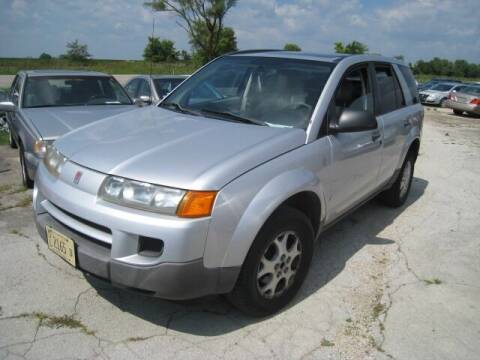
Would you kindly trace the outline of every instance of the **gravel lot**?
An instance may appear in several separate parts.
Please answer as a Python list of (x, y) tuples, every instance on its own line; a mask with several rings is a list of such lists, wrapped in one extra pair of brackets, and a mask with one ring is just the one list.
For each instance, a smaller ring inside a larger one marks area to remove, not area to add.
[(30, 206), (31, 192), (21, 189), (17, 152), (0, 145), (0, 359), (109, 359), (152, 359), (156, 358), (201, 359), (253, 359), (257, 358), (304, 359), (478, 359), (480, 351), (480, 150), (480, 119), (454, 116), (448, 110), (427, 108), (423, 139), (410, 198), (403, 208), (390, 210), (373, 201), (325, 233), (317, 246), (310, 274), (292, 306), (276, 316), (261, 320), (247, 318), (233, 309), (220, 297), (178, 303), (155, 299), (113, 288), (108, 284), (84, 275), (50, 252), (36, 233)]

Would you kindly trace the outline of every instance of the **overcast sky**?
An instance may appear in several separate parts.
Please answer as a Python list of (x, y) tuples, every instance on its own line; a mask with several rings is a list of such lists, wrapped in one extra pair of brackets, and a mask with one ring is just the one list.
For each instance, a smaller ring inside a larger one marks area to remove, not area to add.
[[(333, 42), (357, 40), (367, 44), (372, 52), (390, 56), (402, 54), (409, 61), (439, 57), (451, 59), (463, 58), (480, 64), (480, 35), (479, 0), (296, 0), (238, 0), (238, 5), (227, 14), (226, 25), (235, 28), (239, 49), (256, 48), (282, 48), (285, 42), (299, 43), (303, 50), (325, 53), (333, 52)], [(0, 57), (37, 57), (42, 51), (56, 56), (65, 52), (66, 42), (76, 39), (88, 44), (90, 53), (96, 58), (127, 59), (140, 59), (148, 36), (151, 31), (152, 17), (151, 12), (144, 8), (141, 0), (0, 0)], [(175, 23), (175, 18), (172, 14), (156, 13), (156, 35), (173, 40), (177, 49), (189, 49), (186, 33)]]

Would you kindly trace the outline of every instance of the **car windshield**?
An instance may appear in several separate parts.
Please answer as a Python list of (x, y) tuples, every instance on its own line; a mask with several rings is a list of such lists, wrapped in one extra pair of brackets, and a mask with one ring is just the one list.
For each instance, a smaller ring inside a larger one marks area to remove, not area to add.
[(155, 79), (153, 80), (157, 93), (160, 97), (164, 97), (183, 81), (186, 79), (182, 78), (164, 78), (162, 79)]
[(133, 103), (118, 82), (111, 77), (101, 76), (43, 76), (27, 78), (23, 98), (23, 107), (27, 108), (42, 107), (76, 106), (89, 105), (124, 105)]
[(437, 84), (431, 88), (431, 90), (440, 91), (450, 91), (454, 86), (455, 85), (447, 84)]
[(480, 96), (480, 86), (468, 86), (470, 87), (466, 87), (460, 91), (463, 93), (469, 95)]
[(306, 129), (317, 101), (335, 64), (315, 61), (292, 59), (245, 56), (225, 56), (213, 62), (188, 79), (164, 100), (159, 106), (173, 110), (193, 113), (224, 120), (241, 122), (278, 127), (293, 127)]

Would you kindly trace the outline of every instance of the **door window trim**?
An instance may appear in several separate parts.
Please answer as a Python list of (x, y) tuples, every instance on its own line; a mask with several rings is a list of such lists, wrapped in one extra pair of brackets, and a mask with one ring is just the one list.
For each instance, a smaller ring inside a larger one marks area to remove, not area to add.
[(332, 107), (339, 89), (347, 75), (353, 71), (363, 68), (367, 70), (368, 82), (374, 98), (373, 105), (373, 114), (376, 114), (375, 89), (373, 86), (373, 80), (371, 72), (371, 61), (364, 61), (352, 65), (346, 69), (342, 76), (340, 80), (337, 84), (334, 91), (329, 103), (328, 107), (318, 133), (317, 139), (326, 136), (330, 135), (328, 132), (329, 123), (330, 123), (329, 115), (332, 110)]

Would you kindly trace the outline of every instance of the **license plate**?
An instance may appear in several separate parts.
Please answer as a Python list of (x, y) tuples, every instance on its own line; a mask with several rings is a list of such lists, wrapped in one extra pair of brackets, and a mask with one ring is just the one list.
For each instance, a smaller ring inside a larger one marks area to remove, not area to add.
[(46, 231), (49, 249), (53, 252), (58, 255), (70, 264), (75, 267), (76, 265), (75, 250), (75, 246), (73, 240), (62, 234), (56, 230), (51, 227), (47, 225), (46, 227)]

